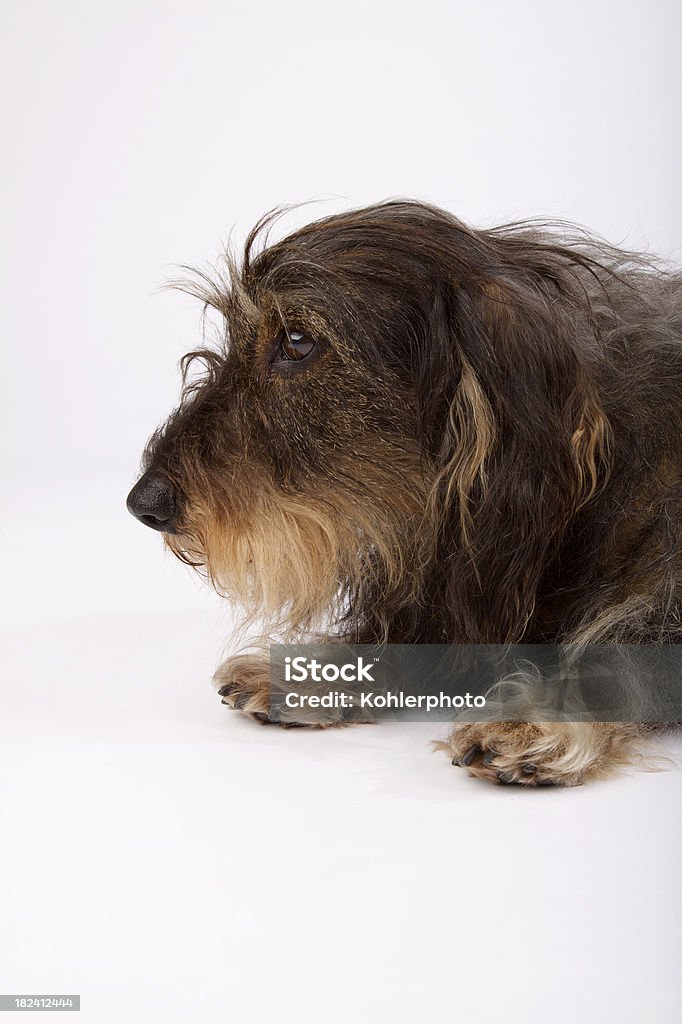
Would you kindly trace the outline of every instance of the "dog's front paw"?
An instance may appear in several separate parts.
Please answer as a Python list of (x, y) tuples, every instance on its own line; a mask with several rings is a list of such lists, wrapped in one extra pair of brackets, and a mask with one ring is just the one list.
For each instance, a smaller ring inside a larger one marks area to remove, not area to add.
[(636, 759), (636, 730), (629, 726), (610, 723), (487, 723), (456, 725), (448, 740), (438, 745), (452, 758), (452, 764), (466, 768), (471, 775), (497, 783), (530, 786), (577, 786), (592, 778), (607, 776)]
[(283, 728), (299, 728), (308, 725), (319, 726), (321, 722), (313, 721), (309, 723), (286, 719), (281, 712), (274, 719), (270, 717), (271, 706), (270, 695), (270, 663), (267, 655), (249, 654), (230, 657), (217, 669), (213, 680), (223, 704), (246, 715), (264, 725), (277, 725)]
[[(302, 706), (290, 707), (278, 700), (283, 691), (276, 684), (274, 690), (275, 707), (273, 712), (269, 655), (245, 654), (229, 658), (219, 667), (214, 676), (214, 684), (224, 704), (263, 724), (278, 725), (283, 728), (296, 728), (321, 729), (359, 723), (367, 721), (366, 714), (356, 709), (345, 710), (336, 706), (322, 707), (306, 703)], [(300, 694), (320, 696), (321, 691), (314, 689), (307, 691), (301, 688)]]
[(214, 679), (218, 694), (222, 699), (222, 703), (249, 716), (263, 724), (269, 724), (269, 696), (270, 692), (269, 663), (266, 657), (255, 655), (239, 655), (228, 659), (216, 671)]

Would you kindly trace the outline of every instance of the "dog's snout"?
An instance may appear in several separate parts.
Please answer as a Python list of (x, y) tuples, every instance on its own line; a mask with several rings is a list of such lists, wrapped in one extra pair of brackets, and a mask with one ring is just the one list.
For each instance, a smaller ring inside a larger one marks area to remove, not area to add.
[(178, 500), (173, 486), (165, 476), (157, 472), (147, 472), (142, 476), (129, 493), (126, 504), (130, 513), (143, 523), (153, 529), (169, 533), (175, 532), (175, 525), (178, 513)]

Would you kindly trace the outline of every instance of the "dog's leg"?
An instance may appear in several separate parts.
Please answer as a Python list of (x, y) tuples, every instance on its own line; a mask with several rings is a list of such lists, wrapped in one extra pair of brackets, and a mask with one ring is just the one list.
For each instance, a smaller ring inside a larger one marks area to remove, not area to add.
[(506, 784), (576, 786), (590, 779), (606, 777), (641, 759), (645, 738), (650, 729), (638, 724), (589, 722), (529, 723), (484, 722), (456, 725), (447, 740), (437, 745), (452, 758), (453, 765), (466, 767), (471, 775), (490, 781)]

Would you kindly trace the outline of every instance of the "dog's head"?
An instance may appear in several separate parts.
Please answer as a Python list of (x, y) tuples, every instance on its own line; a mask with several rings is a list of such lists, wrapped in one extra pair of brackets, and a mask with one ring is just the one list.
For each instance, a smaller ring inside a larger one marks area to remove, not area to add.
[[(321, 220), (258, 252), (255, 245), (269, 224), (267, 217), (249, 236), (241, 266), (227, 258), (225, 277), (189, 286), (224, 317), (226, 328), (223, 350), (191, 352), (184, 360), (184, 389), (180, 406), (146, 447), (145, 472), (128, 497), (129, 508), (140, 520), (164, 532), (169, 548), (190, 564), (203, 567), (219, 590), (291, 631), (306, 629), (331, 614), (366, 635), (380, 636), (390, 622), (412, 622), (412, 639), (439, 639), (415, 625), (421, 618), (469, 639), (509, 639), (530, 616), (542, 553), (597, 484), (607, 428), (586, 375), (579, 320), (585, 316), (584, 275), (595, 271), (580, 251), (559, 248), (527, 231), (475, 232), (438, 209), (413, 202), (392, 202)], [(190, 381), (189, 370), (198, 359), (205, 371)]]

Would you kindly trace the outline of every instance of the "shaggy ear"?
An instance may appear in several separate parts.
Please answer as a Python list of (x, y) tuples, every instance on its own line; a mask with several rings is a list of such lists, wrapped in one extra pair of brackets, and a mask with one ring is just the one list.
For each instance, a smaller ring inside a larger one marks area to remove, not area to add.
[(500, 277), (456, 289), (449, 302), (449, 314), (437, 313), (441, 342), (444, 319), (448, 321), (450, 350), (457, 365), (456, 385), (441, 423), (440, 446), (436, 455), (437, 474), (428, 500), (446, 609), (454, 635), (466, 642), (497, 643), (519, 641), (533, 614), (538, 585), (577, 510), (590, 499), (605, 478), (609, 428), (588, 369), (593, 353), (581, 352), (575, 310), (561, 317), (555, 284), (544, 293), (535, 284)]

